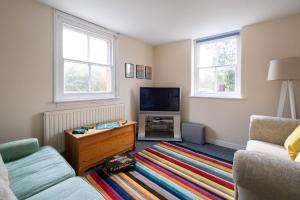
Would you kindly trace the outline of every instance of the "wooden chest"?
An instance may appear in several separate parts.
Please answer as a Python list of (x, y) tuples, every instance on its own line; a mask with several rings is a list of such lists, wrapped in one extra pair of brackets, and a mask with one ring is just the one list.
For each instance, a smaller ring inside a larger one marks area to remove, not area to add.
[(102, 163), (105, 158), (128, 151), (132, 151), (135, 149), (136, 135), (136, 122), (129, 121), (125, 124), (118, 128), (110, 129), (101, 129), (103, 130), (90, 129), (88, 133), (82, 134), (72, 134), (73, 129), (67, 130), (65, 131), (66, 141), (66, 158), (67, 160), (75, 170), (78, 175), (82, 174), (88, 169), (92, 167)]

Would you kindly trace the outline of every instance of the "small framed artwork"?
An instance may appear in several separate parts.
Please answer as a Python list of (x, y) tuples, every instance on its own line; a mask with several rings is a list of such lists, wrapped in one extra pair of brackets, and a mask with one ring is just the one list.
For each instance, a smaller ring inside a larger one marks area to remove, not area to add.
[(134, 64), (129, 63), (125, 63), (125, 78), (134, 78)]
[(136, 65), (136, 78), (140, 79), (144, 79), (145, 77), (145, 67), (142, 65)]
[(145, 66), (145, 79), (147, 79), (151, 80), (152, 78), (152, 67), (148, 66)]

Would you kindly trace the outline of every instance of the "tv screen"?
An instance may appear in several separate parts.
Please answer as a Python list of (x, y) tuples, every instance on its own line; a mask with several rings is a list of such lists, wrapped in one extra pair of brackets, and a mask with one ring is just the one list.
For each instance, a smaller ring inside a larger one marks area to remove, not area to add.
[(149, 87), (141, 87), (140, 90), (140, 110), (143, 111), (180, 111), (180, 88), (169, 88)]

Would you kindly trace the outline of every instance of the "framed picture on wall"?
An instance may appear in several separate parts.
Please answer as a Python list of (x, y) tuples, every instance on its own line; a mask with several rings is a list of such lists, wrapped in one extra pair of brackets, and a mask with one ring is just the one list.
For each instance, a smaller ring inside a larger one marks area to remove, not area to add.
[(151, 80), (152, 78), (152, 67), (148, 66), (145, 66), (145, 79), (147, 79)]
[(145, 77), (145, 67), (142, 65), (136, 65), (136, 78), (140, 79), (144, 79)]
[(134, 64), (130, 63), (125, 63), (125, 78), (134, 78)]

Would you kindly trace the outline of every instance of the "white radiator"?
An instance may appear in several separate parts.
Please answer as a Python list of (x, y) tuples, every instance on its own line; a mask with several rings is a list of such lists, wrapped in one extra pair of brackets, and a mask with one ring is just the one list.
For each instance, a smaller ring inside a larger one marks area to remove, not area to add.
[(58, 151), (63, 152), (65, 148), (65, 139), (64, 130), (78, 127), (91, 124), (119, 119), (125, 118), (125, 111), (124, 104), (117, 104), (113, 105), (106, 105), (98, 107), (81, 109), (77, 109), (56, 111), (50, 111), (44, 113), (44, 130), (43, 141), (44, 145), (50, 145), (58, 150)]

